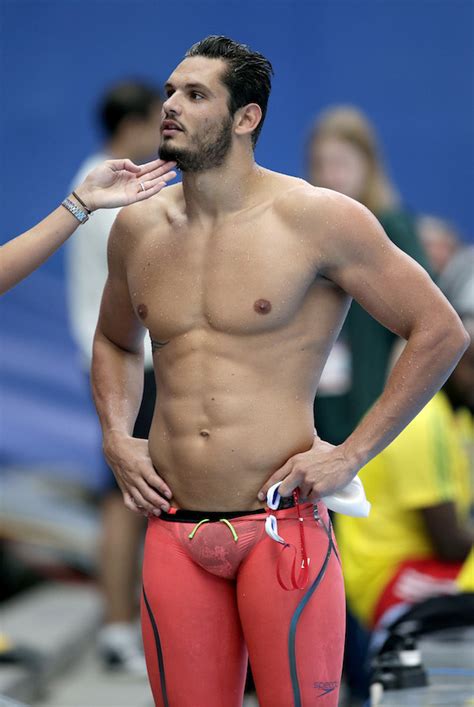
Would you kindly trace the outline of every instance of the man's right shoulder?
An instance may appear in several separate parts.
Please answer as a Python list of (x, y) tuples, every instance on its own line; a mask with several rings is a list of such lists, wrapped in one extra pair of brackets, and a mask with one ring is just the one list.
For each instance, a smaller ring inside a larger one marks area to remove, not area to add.
[(169, 222), (170, 216), (170, 212), (176, 207), (180, 194), (182, 193), (181, 184), (168, 186), (163, 189), (157, 194), (145, 200), (122, 208), (116, 217), (112, 231), (114, 238), (121, 238), (125, 237), (129, 240), (138, 237), (142, 237), (145, 232), (152, 228), (159, 233), (160, 226), (165, 228)]

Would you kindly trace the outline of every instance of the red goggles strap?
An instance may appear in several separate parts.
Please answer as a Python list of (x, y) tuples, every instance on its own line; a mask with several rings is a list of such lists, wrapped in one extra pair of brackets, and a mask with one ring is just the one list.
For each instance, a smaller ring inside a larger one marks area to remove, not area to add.
[[(293, 492), (293, 497), (298, 515), (300, 535), (301, 566), (297, 575), (297, 551), (295, 546), (290, 544), (285, 544), (280, 554), (277, 565), (277, 579), (280, 585), (284, 590), (289, 591), (297, 589), (304, 589), (308, 583), (309, 573), (309, 559), (307, 554), (304, 529), (304, 521), (300, 511), (299, 500), (299, 493), (296, 488)], [(281, 562), (285, 548), (290, 548), (293, 552), (293, 557), (291, 569), (291, 581), (289, 585), (282, 578)]]

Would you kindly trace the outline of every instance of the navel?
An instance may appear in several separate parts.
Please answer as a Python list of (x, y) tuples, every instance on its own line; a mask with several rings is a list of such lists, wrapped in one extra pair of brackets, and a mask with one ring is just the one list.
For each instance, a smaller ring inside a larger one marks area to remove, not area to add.
[(258, 299), (254, 304), (254, 309), (257, 313), (262, 314), (266, 314), (270, 312), (272, 308), (271, 302), (265, 299)]
[(205, 429), (201, 429), (199, 433), (201, 437), (207, 438), (211, 435), (210, 434), (209, 430)]

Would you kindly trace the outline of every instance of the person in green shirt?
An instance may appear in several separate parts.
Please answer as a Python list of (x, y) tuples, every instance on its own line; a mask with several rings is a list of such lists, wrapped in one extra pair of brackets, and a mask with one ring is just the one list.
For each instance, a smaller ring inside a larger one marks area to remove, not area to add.
[[(326, 110), (316, 118), (311, 132), (307, 150), (307, 164), (309, 181), (314, 185), (333, 189), (362, 203), (374, 213), (394, 244), (426, 268), (427, 260), (415, 229), (415, 217), (401, 205), (400, 198), (385, 169), (374, 128), (366, 116), (357, 108), (349, 106), (336, 106)], [(351, 432), (382, 392), (396, 336), (376, 321), (357, 303), (353, 302), (336, 348), (330, 357), (323, 375), (315, 405), (315, 416), (321, 437), (335, 444), (341, 443)]]

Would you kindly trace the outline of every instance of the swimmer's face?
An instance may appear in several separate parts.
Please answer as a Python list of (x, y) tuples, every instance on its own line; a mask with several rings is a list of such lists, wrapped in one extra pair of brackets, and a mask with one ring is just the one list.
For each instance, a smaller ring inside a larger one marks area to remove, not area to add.
[(197, 56), (185, 59), (173, 72), (165, 85), (166, 97), (162, 110), (161, 137), (159, 152), (160, 158), (176, 161), (179, 169), (190, 172), (196, 172), (220, 166), (225, 160), (231, 148), (233, 133), (233, 118), (230, 114), (228, 104), (228, 91), (221, 78), (226, 66), (223, 60)]
[(331, 137), (321, 137), (315, 139), (310, 146), (309, 162), (310, 182), (315, 185), (331, 189), (344, 194), (359, 201), (364, 193), (369, 174), (369, 165), (365, 156), (358, 147), (347, 141)]

